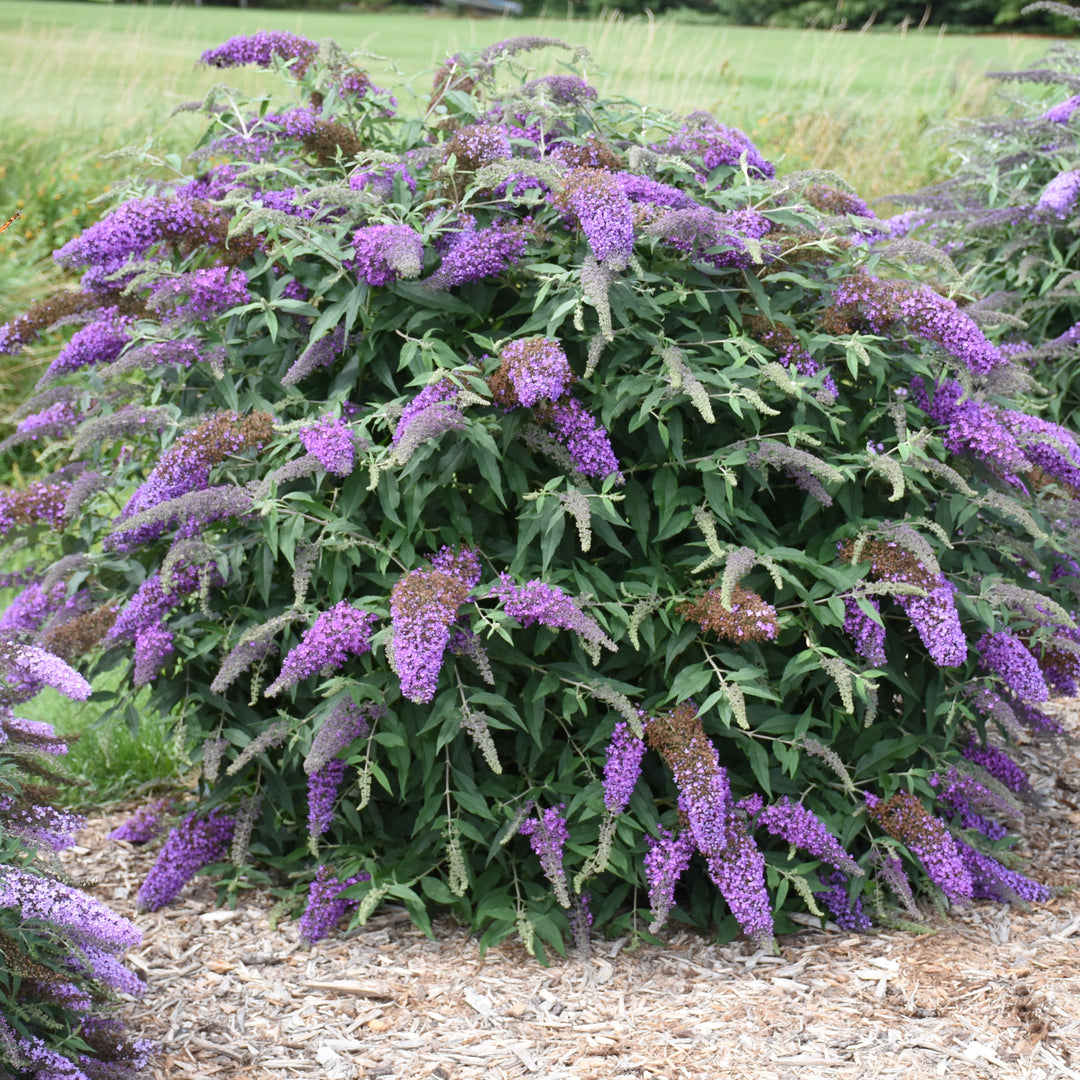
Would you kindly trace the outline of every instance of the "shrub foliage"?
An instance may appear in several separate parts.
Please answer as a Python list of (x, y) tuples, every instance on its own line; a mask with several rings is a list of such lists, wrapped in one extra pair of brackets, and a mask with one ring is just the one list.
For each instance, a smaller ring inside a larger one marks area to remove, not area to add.
[[(859, 198), (832, 175), (777, 178), (744, 135), (701, 113), (680, 119), (625, 100), (600, 101), (588, 81), (588, 56), (549, 39), (519, 38), (444, 63), (421, 119), (406, 115), (332, 44), (263, 32), (206, 53), (211, 65), (259, 64), (281, 72), (293, 104), (211, 93), (196, 176), (145, 184), (56, 254), (82, 281), (0, 329), (9, 352), (44, 333), (58, 336), (55, 357), (8, 442), (28, 482), (4, 496), (6, 529), (38, 521), (55, 546), (43, 608), (80, 589), (86, 609), (57, 630), (27, 621), (22, 635), (97, 669), (120, 665), (185, 732), (198, 782), (140, 895), (148, 908), (168, 902), (196, 870), (212, 864), (230, 890), (259, 880), (306, 894), (301, 932), (316, 941), (349, 909), (361, 923), (385, 897), (397, 899), (425, 929), (435, 908), (448, 909), (491, 943), (516, 932), (538, 955), (595, 925), (660, 928), (670, 916), (766, 942), (799, 911), (855, 927), (919, 916), (918, 896), (1042, 900), (1050, 893), (1019, 871), (1010, 836), (1028, 790), (1008, 742), (1058, 731), (1039, 703), (1076, 685), (1078, 632), (1068, 610), (1078, 571), (1065, 508), (1080, 489), (1080, 450), (1069, 432), (1024, 411), (1027, 382), (917, 245), (893, 245)], [(538, 47), (561, 49), (567, 74), (533, 80), (519, 65)]]

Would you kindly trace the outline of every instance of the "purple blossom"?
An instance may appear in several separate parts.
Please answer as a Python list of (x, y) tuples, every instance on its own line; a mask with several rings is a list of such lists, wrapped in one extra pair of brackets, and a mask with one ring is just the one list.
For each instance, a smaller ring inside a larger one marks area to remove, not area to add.
[(329, 827), (333, 817), (333, 809), (341, 782), (344, 777), (347, 767), (345, 762), (336, 758), (332, 758), (308, 776), (307, 793), (309, 811), (308, 820), (309, 836), (316, 837), (323, 835)]
[(634, 242), (634, 216), (632, 204), (614, 175), (603, 169), (574, 169), (565, 181), (566, 196), (570, 207), (579, 222), (596, 260), (617, 270), (625, 267), (632, 253)]
[(644, 742), (633, 733), (625, 721), (619, 721), (615, 726), (606, 750), (603, 787), (605, 806), (613, 814), (622, 813), (626, 808), (641, 772), (642, 759), (645, 751)]
[(12, 651), (3, 657), (4, 674), (22, 700), (32, 696), (46, 685), (75, 700), (87, 700), (92, 692), (90, 683), (58, 656), (34, 645), (16, 645)]
[(243, 272), (227, 266), (217, 266), (162, 279), (153, 285), (147, 304), (148, 308), (162, 315), (165, 326), (174, 327), (182, 323), (206, 324), (233, 308), (249, 302), (248, 280)]
[(786, 796), (782, 796), (777, 802), (767, 807), (756, 816), (754, 824), (835, 868), (850, 873), (859, 873), (857, 864), (844, 850), (819, 817), (801, 803), (794, 803)]
[[(886, 631), (883, 622), (872, 619), (853, 598), (847, 597), (844, 601), (846, 615), (842, 628), (853, 640), (857, 654), (873, 667), (880, 667), (886, 663), (885, 644)], [(869, 603), (880, 617), (880, 603), (876, 600), (870, 599), (863, 602)]]
[(1001, 420), (999, 411), (992, 406), (966, 396), (963, 387), (955, 380), (945, 380), (933, 386), (933, 400), (929, 398), (924, 380), (917, 376), (912, 382), (912, 400), (936, 423), (945, 429), (942, 436), (944, 445), (952, 452), (972, 456), (1008, 483), (1023, 488), (1017, 474), (1031, 467), (1014, 434)]
[(292, 364), (281, 380), (283, 386), (295, 385), (318, 368), (331, 366), (344, 349), (346, 341), (346, 331), (344, 325), (340, 325), (330, 332), (309, 345)]
[(751, 940), (760, 946), (772, 939), (774, 928), (771, 903), (765, 884), (765, 859), (755, 843), (741, 815), (734, 812), (728, 814), (725, 825), (726, 843), (722, 850), (706, 854), (706, 861), (710, 878), (719, 889), (741, 929)]
[(405, 407), (397, 424), (392, 439), (393, 444), (402, 456), (407, 458), (406, 450), (410, 451), (423, 443), (433, 440), (449, 430), (460, 430), (464, 425), (464, 419), (457, 403), (458, 387), (448, 379), (443, 378), (429, 384), (419, 391)]
[(925, 597), (911, 596), (896, 597), (898, 604), (902, 607), (934, 662), (942, 667), (958, 666), (964, 663), (968, 651), (967, 640), (962, 628), (955, 602), (956, 588), (941, 575), (939, 583), (930, 589)]
[(508, 574), (503, 573), (491, 592), (492, 596), (502, 601), (506, 614), (515, 619), (525, 628), (537, 623), (553, 629), (571, 630), (595, 647), (603, 646), (615, 652), (616, 647), (597, 622), (583, 612), (577, 601), (558, 588), (536, 578), (520, 586)]
[(411, 194), (415, 194), (417, 189), (417, 181), (410, 172), (406, 163), (382, 163), (373, 165), (369, 168), (352, 172), (348, 179), (349, 187), (356, 191), (368, 190), (383, 200), (388, 200), (392, 197), (395, 181), (400, 179)]
[(235, 822), (225, 809), (218, 807), (203, 819), (192, 813), (171, 830), (151, 869), (137, 894), (137, 904), (143, 911), (155, 911), (173, 901), (199, 870), (225, 858), (234, 832)]
[(518, 402), (524, 406), (532, 406), (542, 401), (554, 402), (567, 392), (574, 377), (565, 353), (557, 341), (550, 338), (525, 338), (510, 342), (499, 354)]
[(433, 289), (445, 289), (499, 275), (519, 261), (524, 253), (528, 243), (528, 223), (500, 222), (484, 228), (476, 228), (475, 223), (467, 223), (466, 227), (451, 233), (438, 270), (425, 280), (424, 284)]
[(1061, 124), (1067, 123), (1077, 108), (1080, 108), (1080, 95), (1075, 95), (1049, 108), (1039, 119)]
[(355, 446), (351, 429), (346, 424), (328, 415), (321, 418), (316, 425), (301, 429), (299, 436), (301, 442), (307, 452), (314, 455), (325, 470), (338, 477), (347, 477), (355, 468)]
[(451, 629), (458, 616), (458, 611), (480, 579), (481, 569), (476, 553), (468, 549), (443, 548), (431, 561), (431, 569), (418, 568), (403, 575), (393, 587), (390, 604), (393, 632), (391, 644), (392, 662), (401, 682), (401, 692), (410, 702), (427, 703), (434, 697), (445, 652), (450, 643)]
[(872, 333), (888, 337), (903, 325), (915, 336), (939, 346), (975, 374), (985, 374), (1006, 361), (1000, 351), (989, 341), (970, 315), (960, 309), (954, 300), (944, 297), (927, 285), (917, 285), (904, 280), (884, 280), (861, 272), (842, 281), (834, 292), (832, 305), (852, 323), (867, 327)]
[(738, 167), (744, 153), (748, 175), (761, 179), (769, 179), (775, 176), (775, 167), (763, 158), (751, 141), (741, 130), (720, 124), (710, 114), (698, 111), (690, 115), (684, 125), (664, 142), (653, 147), (658, 154), (684, 157), (696, 167), (705, 171), (695, 173), (698, 182), (704, 184), (709, 173), (721, 166)]
[(85, 827), (86, 820), (84, 816), (50, 806), (31, 803), (17, 806), (9, 796), (0, 796), (0, 818), (7, 833), (16, 837), (27, 847), (46, 847), (55, 852), (61, 852), (75, 843), (75, 834)]
[(364, 738), (371, 732), (370, 720), (380, 714), (380, 707), (370, 703), (362, 708), (349, 700), (337, 705), (323, 722), (312, 741), (311, 747), (304, 759), (304, 770), (310, 776), (318, 771), (357, 738)]
[(918, 860), (929, 877), (944, 893), (949, 900), (955, 903), (964, 903), (973, 897), (973, 884), (971, 876), (961, 857), (958, 845), (943, 822), (929, 814), (915, 796), (901, 790), (884, 803), (871, 793), (865, 793), (864, 797), (871, 816), (890, 835), (902, 841)]
[(1018, 900), (1037, 903), (1047, 902), (1054, 895), (1050, 889), (1018, 872), (1008, 869), (990, 855), (978, 851), (959, 840), (957, 845), (964, 864), (972, 878), (974, 898), (1012, 903)]
[(566, 448), (576, 470), (584, 475), (603, 478), (614, 477), (621, 481), (622, 475), (606, 430), (598, 424), (595, 418), (574, 399), (559, 400), (552, 408), (546, 422), (557, 442)]
[(613, 176), (626, 197), (634, 204), (642, 203), (649, 207), (664, 207), (672, 209), (688, 209), (698, 205), (692, 197), (678, 188), (660, 182), (640, 174), (628, 172), (617, 172)]
[(347, 899), (340, 896), (342, 892), (353, 886), (370, 880), (370, 874), (361, 872), (343, 881), (339, 880), (326, 865), (320, 865), (316, 871), (316, 876), (310, 886), (307, 905), (299, 923), (299, 935), (306, 942), (313, 944), (326, 936), (346, 912), (358, 905), (358, 899)]
[[(155, 197), (127, 200), (54, 253), (55, 260), (63, 267), (91, 267), (99, 278), (123, 269), (129, 260), (146, 258), (157, 245), (182, 239), (192, 247), (216, 244), (222, 223), (228, 218), (207, 212), (207, 203), (188, 197)], [(84, 287), (90, 284), (84, 279)], [(116, 289), (115, 282), (109, 288)]]
[(264, 68), (271, 67), (275, 58), (283, 60), (300, 60), (305, 68), (315, 56), (318, 49), (317, 43), (304, 37), (281, 30), (268, 31), (261, 30), (249, 35), (239, 35), (232, 37), (220, 45), (201, 54), (200, 62), (205, 65), (221, 68), (253, 65)]
[(718, 269), (733, 267), (748, 267), (760, 262), (758, 242), (773, 228), (772, 222), (757, 211), (750, 209), (722, 212), (694, 204), (692, 208), (678, 208), (665, 210), (646, 226), (645, 233), (658, 237), (695, 260), (709, 264)]
[(334, 671), (344, 665), (350, 658), (370, 651), (371, 636), (376, 616), (354, 607), (346, 601), (341, 601), (332, 608), (319, 614), (311, 628), (304, 633), (299, 643), (287, 654), (278, 677), (265, 693), (269, 698), (317, 673)]
[(44, 524), (58, 532), (65, 522), (65, 504), (70, 485), (66, 483), (55, 483), (47, 481), (37, 481), (18, 491), (0, 489), (0, 537), (17, 527)]
[(982, 811), (989, 811), (1008, 817), (1015, 815), (1015, 808), (1009, 801), (987, 787), (971, 774), (950, 766), (944, 774), (932, 774), (928, 779), (928, 784), (935, 789), (938, 799), (950, 817), (963, 829), (973, 829), (994, 840), (1004, 839), (1008, 830), (999, 822), (986, 817)]
[(571, 907), (563, 861), (564, 848), (569, 838), (569, 832), (562, 812), (564, 803), (547, 809), (537, 818), (526, 819), (519, 828), (520, 833), (529, 837), (532, 850), (539, 860), (543, 871), (552, 886), (559, 903), (566, 908)]
[(1038, 702), (1046, 701), (1050, 698), (1049, 690), (1036, 659), (1019, 638), (1007, 630), (983, 635), (975, 645), (980, 658), (980, 666), (985, 670), (999, 677), (1009, 690), (1023, 701)]
[(141, 629), (136, 633), (134, 643), (134, 666), (132, 678), (133, 686), (140, 687), (148, 684), (155, 679), (165, 661), (174, 651), (174, 634), (162, 625), (155, 625)]
[(155, 839), (165, 831), (166, 827), (163, 817), (168, 814), (172, 803), (167, 799), (156, 800), (141, 807), (126, 821), (108, 834), (108, 839), (126, 841), (133, 844), (145, 844)]
[(110, 644), (124, 640), (135, 640), (139, 634), (158, 626), (166, 616), (198, 590), (203, 573), (201, 568), (188, 564), (173, 566), (167, 586), (159, 574), (152, 575), (143, 582), (120, 612), (105, 638), (106, 643)]
[(971, 731), (967, 745), (960, 751), (965, 759), (979, 766), (1010, 790), (1018, 795), (1024, 796), (1030, 793), (1031, 787), (1027, 773), (1002, 750), (989, 744), (982, 745), (975, 733)]
[(40, 632), (48, 621), (57, 615), (76, 614), (87, 609), (89, 594), (84, 588), (71, 597), (67, 597), (67, 588), (64, 582), (58, 580), (47, 593), (39, 583), (31, 583), (19, 593), (0, 617), (0, 631), (22, 631), (30, 633)]
[(1037, 202), (1036, 209), (1051, 213), (1062, 219), (1066, 217), (1076, 201), (1080, 188), (1080, 168), (1060, 173), (1046, 185)]
[(649, 892), (649, 902), (653, 920), (649, 928), (651, 933), (657, 933), (666, 922), (671, 909), (674, 905), (674, 892), (679, 880), (688, 868), (694, 851), (694, 843), (687, 830), (674, 836), (662, 827), (657, 838), (647, 837), (648, 850), (644, 858), (645, 877)]
[(116, 359), (131, 340), (135, 319), (129, 316), (121, 316), (117, 307), (100, 309), (96, 320), (77, 331), (49, 366), (42, 379), (43, 383), (88, 366), (104, 365)]
[(18, 423), (16, 430), (18, 435), (32, 441), (45, 437), (55, 438), (72, 430), (82, 418), (67, 401), (58, 401), (42, 411), (28, 415)]
[(850, 898), (848, 892), (848, 875), (836, 870), (818, 874), (821, 882), (829, 888), (816, 894), (816, 898), (823, 902), (839, 928), (846, 931), (862, 932), (870, 929), (872, 925), (864, 910), (861, 897)]
[(356, 231), (353, 236), (352, 245), (356, 257), (348, 264), (354, 269), (361, 280), (372, 286), (383, 286), (399, 279), (417, 278), (423, 270), (424, 252), (422, 237), (415, 230), (404, 224), (386, 225), (368, 225)]
[(23, 918), (43, 921), (59, 928), (78, 945), (117, 952), (138, 945), (142, 938), (141, 932), (131, 921), (112, 911), (83, 891), (50, 878), (28, 872), (13, 865), (0, 866), (0, 907), (18, 908)]

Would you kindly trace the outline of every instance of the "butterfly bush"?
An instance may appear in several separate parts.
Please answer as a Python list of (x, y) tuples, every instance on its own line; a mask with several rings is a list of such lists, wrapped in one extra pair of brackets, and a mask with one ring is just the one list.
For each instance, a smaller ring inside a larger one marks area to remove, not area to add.
[[(139, 707), (177, 716), (200, 775), (139, 894), (145, 907), (167, 904), (208, 864), (227, 882), (272, 872), (300, 893), (301, 937), (316, 943), (347, 915), (363, 923), (384, 898), (402, 904), (425, 930), (435, 909), (448, 908), (490, 944), (516, 932), (537, 955), (562, 948), (590, 911), (596, 929), (634, 933), (637, 895), (654, 930), (679, 920), (766, 945), (806, 909), (851, 930), (918, 916), (917, 892), (957, 905), (981, 897), (1038, 902), (1050, 894), (1001, 851), (1022, 826), (1022, 800), (994, 802), (994, 791), (1028, 792), (1007, 748), (1060, 733), (1043, 705), (1048, 691), (1080, 682), (1073, 627), (1080, 451), (1065, 417), (1044, 417), (1029, 360), (977, 298), (844, 186), (817, 175), (780, 177), (743, 133), (702, 112), (686, 117), (599, 97), (587, 54), (554, 39), (523, 37), (446, 60), (422, 118), (404, 115), (336, 45), (265, 31), (208, 50), (205, 64), (273, 68), (288, 86), (281, 103), (249, 103), (215, 90), (204, 104), (209, 126), (187, 179), (133, 181), (122, 199), (56, 255), (80, 286), (0, 327), (0, 348), (70, 350), (69, 316), (87, 340), (86, 363), (63, 364), (23, 407), (38, 458), (0, 498), (0, 536), (42, 548), (42, 569), (4, 619), (18, 693), (49, 678), (85, 690), (43, 659), (51, 642), (82, 670), (122, 672), (121, 697), (145, 686)], [(557, 49), (571, 66), (560, 77), (534, 78), (528, 67), (537, 48)], [(24, 827), (58, 839), (70, 822), (26, 816)], [(164, 824), (157, 810), (124, 834), (141, 842)]]

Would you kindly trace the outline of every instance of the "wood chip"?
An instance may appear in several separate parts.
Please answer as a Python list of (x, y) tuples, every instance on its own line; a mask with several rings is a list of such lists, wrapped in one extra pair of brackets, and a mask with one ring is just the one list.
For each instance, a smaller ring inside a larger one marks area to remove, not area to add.
[[(777, 955), (739, 941), (723, 945), (674, 929), (662, 947), (625, 948), (632, 940), (594, 941), (590, 958), (555, 958), (545, 969), (510, 941), (479, 955), (476, 937), (447, 920), (435, 920), (436, 941), (425, 939), (398, 907), (376, 914), (364, 927), (306, 948), (292, 922), (268, 929), (273, 897), (257, 888), (245, 893), (236, 911), (216, 912), (214, 882), (198, 877), (174, 906), (155, 913), (136, 913), (133, 900), (157, 853), (139, 846), (105, 841), (107, 832), (128, 817), (133, 806), (95, 819), (79, 836), (81, 854), (65, 853), (69, 873), (101, 880), (99, 895), (143, 929), (144, 943), (129, 959), (150, 983), (144, 999), (124, 1003), (120, 1012), (133, 1033), (164, 1044), (147, 1069), (147, 1080), (288, 1080), (356, 1070), (356, 1077), (451, 1080), (812, 1080), (819, 1075), (844, 1080), (939, 1080), (1080, 1080), (1076, 1049), (1080, 1023), (1080, 832), (1070, 820), (1080, 768), (1080, 739), (1054, 746), (1034, 743), (1017, 753), (1043, 803), (1029, 810), (1020, 831), (1028, 839), (1017, 847), (1031, 877), (1062, 887), (1062, 894), (1024, 910), (980, 901), (927, 924), (935, 933), (922, 936), (885, 929), (859, 936), (803, 918), (798, 932), (779, 939)], [(1073, 703), (1059, 715), (1070, 730), (1080, 734), (1080, 707)]]

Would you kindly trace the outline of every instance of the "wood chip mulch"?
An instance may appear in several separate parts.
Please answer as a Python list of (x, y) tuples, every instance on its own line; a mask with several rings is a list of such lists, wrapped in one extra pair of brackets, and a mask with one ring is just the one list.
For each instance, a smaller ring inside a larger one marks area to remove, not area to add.
[(1022, 909), (983, 902), (928, 923), (934, 932), (922, 936), (887, 930), (860, 935), (816, 928), (781, 938), (779, 955), (768, 955), (743, 942), (720, 945), (676, 930), (662, 947), (627, 948), (627, 939), (594, 942), (590, 953), (541, 966), (514, 943), (493, 948), (481, 959), (475, 938), (446, 920), (436, 924), (437, 940), (429, 940), (399, 911), (385, 911), (351, 934), (324, 941), (310, 950), (299, 944), (295, 922), (269, 930), (270, 897), (256, 890), (245, 894), (235, 910), (216, 910), (213, 884), (199, 878), (174, 906), (152, 914), (135, 914), (133, 898), (155, 854), (104, 838), (127, 814), (109, 814), (93, 821), (66, 857), (72, 874), (98, 876), (97, 895), (137, 922), (145, 941), (128, 959), (149, 981), (145, 998), (124, 1004), (123, 1015), (133, 1031), (162, 1044), (147, 1073), (155, 1080), (195, 1077), (225, 1080), (287, 1080), (294, 1077), (401, 1080), (650, 1080), (807, 1080), (811, 1078), (1080, 1078), (1080, 807), (1080, 706), (1059, 706), (1072, 741), (1028, 746), (1020, 754), (1043, 801), (1023, 823), (1030, 875), (1060, 890), (1052, 901)]

